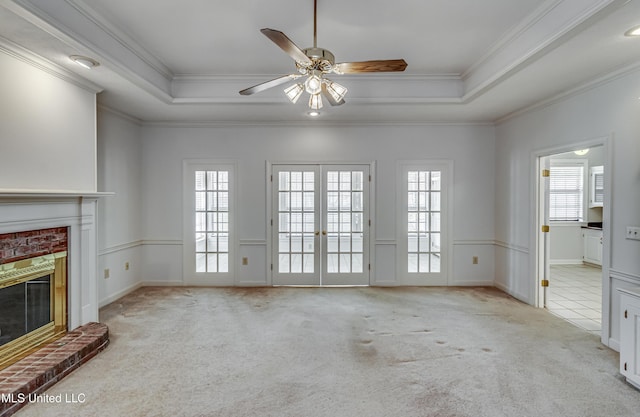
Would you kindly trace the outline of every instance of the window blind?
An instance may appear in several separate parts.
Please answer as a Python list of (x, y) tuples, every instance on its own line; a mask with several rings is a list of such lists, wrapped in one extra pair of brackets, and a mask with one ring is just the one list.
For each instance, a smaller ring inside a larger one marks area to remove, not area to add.
[(552, 165), (550, 179), (550, 221), (584, 221), (584, 165)]

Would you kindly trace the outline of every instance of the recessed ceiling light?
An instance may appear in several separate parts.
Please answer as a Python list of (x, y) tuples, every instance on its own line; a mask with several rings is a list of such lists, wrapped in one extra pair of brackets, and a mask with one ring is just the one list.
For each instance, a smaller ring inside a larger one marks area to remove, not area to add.
[(91, 69), (96, 67), (100, 65), (100, 63), (93, 59), (85, 56), (75, 55), (71, 55), (69, 58), (74, 62), (79, 65), (83, 66), (84, 68)]
[(625, 32), (625, 36), (640, 36), (640, 25), (639, 25), (630, 29)]
[(583, 156), (586, 155), (589, 151), (588, 147), (587, 149), (578, 150), (574, 151), (574, 155), (575, 154), (579, 156)]
[(311, 117), (318, 117), (320, 114), (320, 112), (315, 110), (314, 110), (307, 112), (307, 115)]

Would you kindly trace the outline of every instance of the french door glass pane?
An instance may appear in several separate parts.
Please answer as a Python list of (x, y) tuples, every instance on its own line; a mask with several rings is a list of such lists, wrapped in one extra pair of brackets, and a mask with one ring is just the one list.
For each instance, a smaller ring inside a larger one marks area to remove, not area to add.
[(196, 272), (225, 273), (230, 271), (228, 262), (229, 250), (229, 171), (195, 171), (195, 226)]
[(314, 273), (315, 268), (314, 261), (315, 243), (314, 245), (315, 219), (315, 173), (303, 171), (279, 171), (278, 179), (278, 273)]
[(363, 203), (364, 171), (338, 170), (331, 170), (326, 173), (327, 182), (326, 203), (327, 211), (326, 215), (327, 241), (327, 274), (344, 273), (363, 273), (364, 208)]
[(408, 273), (440, 273), (440, 262), (441, 252), (440, 243), (441, 221), (441, 181), (442, 175), (441, 171), (428, 171), (409, 171), (407, 177), (407, 259), (408, 263), (407, 268)]

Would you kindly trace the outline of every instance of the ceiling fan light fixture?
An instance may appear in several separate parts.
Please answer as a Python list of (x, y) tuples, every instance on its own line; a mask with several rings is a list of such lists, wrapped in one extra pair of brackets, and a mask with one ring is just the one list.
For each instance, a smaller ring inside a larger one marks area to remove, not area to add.
[(323, 104), (322, 99), (320, 94), (311, 94), (309, 100), (309, 107), (313, 110), (318, 110), (322, 108)]
[(303, 85), (301, 84), (295, 84), (285, 89), (284, 92), (291, 102), (295, 104), (298, 100), (304, 91), (305, 89)]
[(337, 83), (330, 80), (326, 80), (325, 83), (327, 91), (336, 102), (342, 101), (348, 92), (347, 88)]
[(244, 96), (251, 95), (302, 77), (305, 81), (288, 87), (284, 91), (290, 101), (295, 104), (303, 92), (309, 93), (309, 115), (311, 116), (323, 107), (322, 94), (331, 106), (339, 106), (345, 103), (344, 98), (348, 91), (347, 88), (324, 77), (332, 73), (337, 75), (344, 74), (374, 73), (383, 72), (403, 72), (407, 66), (405, 59), (375, 60), (352, 62), (342, 62), (336, 63), (335, 56), (328, 50), (317, 46), (317, 0), (313, 0), (314, 7), (313, 18), (313, 46), (305, 49), (300, 49), (289, 37), (279, 30), (264, 28), (259, 31), (264, 35), (295, 61), (297, 73), (284, 75), (239, 91), (239, 94)]

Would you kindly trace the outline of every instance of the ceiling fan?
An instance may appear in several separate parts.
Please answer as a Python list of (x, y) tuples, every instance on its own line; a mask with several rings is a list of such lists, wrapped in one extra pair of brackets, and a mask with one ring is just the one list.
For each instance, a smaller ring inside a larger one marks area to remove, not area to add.
[(260, 31), (286, 53), (295, 60), (295, 64), (298, 72), (282, 76), (240, 91), (240, 95), (251, 95), (306, 76), (305, 82), (293, 84), (284, 90), (291, 103), (296, 103), (305, 90), (309, 95), (309, 106), (312, 110), (316, 111), (323, 107), (323, 95), (332, 106), (344, 104), (344, 98), (347, 92), (347, 88), (326, 78), (326, 74), (351, 74), (381, 72), (400, 72), (405, 70), (408, 63), (403, 59), (336, 63), (334, 55), (327, 49), (317, 47), (317, 0), (314, 0), (314, 36), (313, 47), (301, 49), (282, 32), (277, 30), (266, 28)]

